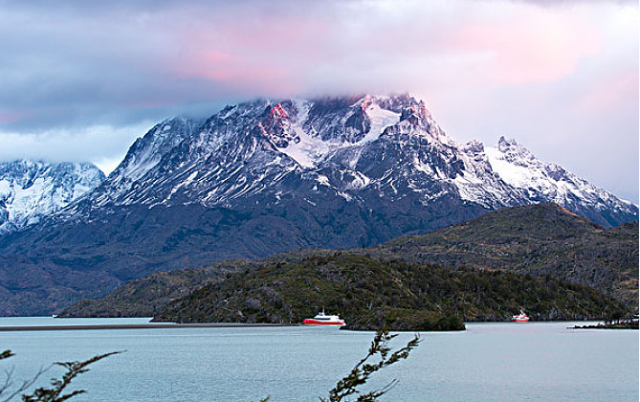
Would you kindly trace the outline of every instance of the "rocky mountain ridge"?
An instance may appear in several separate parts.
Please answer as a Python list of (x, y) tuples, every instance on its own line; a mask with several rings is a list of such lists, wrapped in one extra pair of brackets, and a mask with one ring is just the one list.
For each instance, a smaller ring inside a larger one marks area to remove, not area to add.
[(404, 198), (425, 206), (444, 197), (452, 196), (460, 201), (488, 210), (509, 206), (552, 201), (607, 227), (638, 219), (636, 206), (592, 185), (557, 165), (537, 160), (525, 147), (501, 137), (496, 147), (487, 147), (476, 141), (461, 145), (447, 135), (435, 122), (423, 103), (407, 95), (270, 101), (263, 99), (227, 107), (203, 122), (176, 118), (160, 123), (133, 145), (121, 165), (110, 176), (102, 187), (91, 194), (88, 201), (93, 209), (108, 206), (145, 205), (152, 207), (197, 204), (207, 207), (243, 208), (252, 203), (279, 205), (282, 195), (292, 194), (313, 205), (318, 199), (339, 198), (364, 205), (377, 198), (392, 203)]

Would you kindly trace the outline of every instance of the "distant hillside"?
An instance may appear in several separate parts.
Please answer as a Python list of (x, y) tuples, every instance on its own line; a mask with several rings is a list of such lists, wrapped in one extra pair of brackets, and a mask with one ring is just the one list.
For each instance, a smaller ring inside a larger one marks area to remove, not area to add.
[[(426, 235), (403, 237), (374, 248), (345, 250), (342, 254), (363, 255), (375, 261), (398, 260), (423, 264), (436, 264), (446, 268), (437, 271), (446, 278), (447, 267), (456, 268), (503, 270), (541, 278), (545, 281), (559, 278), (571, 283), (591, 286), (623, 301), (637, 312), (638, 305), (638, 223), (627, 224), (611, 229), (605, 229), (554, 204), (540, 204), (533, 206), (508, 208), (493, 212), (471, 221), (439, 230)], [(331, 257), (336, 251), (317, 250), (298, 250), (273, 256), (263, 260), (251, 262), (243, 260), (214, 264), (203, 270), (187, 270), (155, 275), (131, 282), (102, 299), (80, 302), (64, 311), (63, 316), (151, 316), (171, 301), (203, 286), (221, 280), (220, 273), (279, 265), (289, 267), (315, 256)], [(464, 314), (465, 318), (486, 319), (492, 315), (486, 311), (480, 315)], [(530, 308), (525, 302), (520, 301), (523, 307)], [(494, 314), (496, 319), (504, 318)]]
[(336, 253), (328, 256), (312, 256), (297, 262), (272, 264), (230, 276), (224, 281), (209, 284), (171, 303), (156, 315), (155, 320), (181, 322), (240, 322), (297, 323), (323, 309), (332, 313), (340, 313), (350, 329), (374, 329), (390, 318), (392, 330), (454, 330), (463, 328), (463, 321), (503, 321), (523, 308), (535, 320), (601, 318), (624, 309), (622, 304), (589, 288), (573, 285), (550, 278), (537, 278), (505, 272), (467, 269), (453, 270), (430, 265), (409, 263), (397, 260), (380, 261), (367, 256)]
[(501, 209), (461, 224), (451, 226), (423, 235), (402, 237), (365, 251), (375, 257), (386, 257), (391, 256), (408, 261), (435, 263), (443, 266), (458, 267), (462, 266), (497, 269), (539, 276), (549, 275), (569, 282), (593, 287), (618, 298), (638, 310), (639, 227), (637, 222), (624, 224), (612, 229), (606, 229), (553, 203), (541, 204)]
[(59, 318), (98, 317), (151, 317), (173, 300), (183, 297), (192, 291), (210, 283), (214, 283), (224, 279), (230, 274), (249, 269), (260, 267), (262, 263), (245, 260), (232, 260), (224, 262), (217, 263), (198, 269), (189, 269), (155, 273), (142, 278), (130, 281), (113, 291), (103, 298), (98, 300), (83, 299), (58, 314)]

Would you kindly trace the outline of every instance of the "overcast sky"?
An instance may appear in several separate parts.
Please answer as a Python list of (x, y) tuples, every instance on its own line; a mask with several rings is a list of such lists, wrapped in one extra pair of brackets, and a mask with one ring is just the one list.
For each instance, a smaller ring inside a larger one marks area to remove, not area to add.
[(192, 2), (165, 0), (91, 2), (82, 0), (17, 2), (0, 0), (0, 161), (25, 157), (52, 160), (91, 160), (108, 172), (115, 167), (135, 138), (143, 135), (155, 123), (174, 114), (210, 115), (227, 104), (262, 96), (279, 97), (374, 92), (409, 92), (423, 99), (442, 128), (461, 143), (475, 138), (491, 146), (503, 135), (515, 139), (543, 160), (556, 163), (614, 194), (638, 204), (639, 140), (639, 14), (637, 1), (571, 1), (479, 0), (303, 1), (299, 0)]

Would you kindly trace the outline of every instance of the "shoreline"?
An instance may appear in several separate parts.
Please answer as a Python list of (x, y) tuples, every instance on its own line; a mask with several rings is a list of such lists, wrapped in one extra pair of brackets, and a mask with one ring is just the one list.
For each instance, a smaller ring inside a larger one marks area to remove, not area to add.
[(634, 322), (629, 322), (614, 324), (605, 324), (601, 323), (594, 325), (576, 326), (572, 329), (594, 329), (617, 330), (639, 330), (638, 322), (636, 321)]
[(62, 331), (85, 330), (115, 330), (138, 329), (168, 329), (191, 328), (239, 328), (262, 327), (286, 327), (297, 326), (297, 324), (284, 324), (244, 323), (186, 323), (184, 324), (170, 323), (163, 324), (159, 323), (154, 324), (148, 323), (146, 324), (99, 324), (93, 325), (89, 324), (83, 325), (54, 325), (32, 326), (0, 326), (0, 332), (41, 331)]

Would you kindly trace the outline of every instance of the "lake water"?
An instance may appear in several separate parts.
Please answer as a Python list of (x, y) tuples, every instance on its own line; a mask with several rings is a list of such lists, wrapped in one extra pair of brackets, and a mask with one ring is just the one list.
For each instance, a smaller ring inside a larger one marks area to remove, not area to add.
[[(90, 392), (71, 401), (171, 401), (257, 401), (269, 394), (271, 401), (317, 401), (366, 354), (374, 333), (344, 331), (333, 328), (303, 327), (280, 327), (275, 328), (206, 328), (0, 332), (0, 350), (10, 349), (17, 355), (0, 363), (2, 371), (14, 366), (13, 378), (17, 380), (29, 378), (42, 366), (58, 361), (84, 360), (99, 353), (127, 350), (93, 365), (91, 371), (76, 378), (77, 386)], [(369, 383), (379, 387), (394, 379), (400, 382), (381, 400), (394, 401), (596, 401), (637, 402), (639, 398), (638, 330), (568, 330), (574, 323), (532, 323), (467, 324), (467, 331), (451, 333), (421, 333), (421, 345), (405, 360), (376, 374)], [(0, 318), (0, 326), (27, 325), (58, 325), (143, 323), (144, 319), (97, 320), (85, 319), (56, 320), (49, 318)], [(391, 345), (402, 346), (411, 338), (412, 334), (402, 333)], [(43, 376), (41, 384), (63, 372), (58, 368), (53, 368)]]

